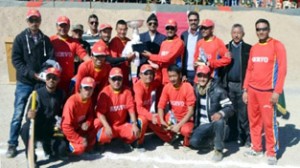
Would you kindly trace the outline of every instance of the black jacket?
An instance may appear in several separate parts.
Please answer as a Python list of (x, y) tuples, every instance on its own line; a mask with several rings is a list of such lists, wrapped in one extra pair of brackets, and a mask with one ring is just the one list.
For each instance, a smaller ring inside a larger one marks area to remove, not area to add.
[[(243, 87), (243, 81), (244, 81), (247, 68), (249, 56), (250, 51), (251, 47), (252, 46), (248, 44), (243, 41), (242, 40), (241, 53), (241, 63), (240, 61), (241, 70), (240, 74), (241, 78), (240, 80), (242, 83), (241, 87), (242, 85)], [(232, 63), (222, 69), (221, 72), (221, 77), (223, 86), (226, 88), (228, 87), (228, 82), (227, 77), (229, 70), (231, 67), (233, 62), (230, 62)], [(226, 46), (231, 53), (232, 50), (232, 41), (230, 41)]]
[[(183, 75), (187, 75), (187, 55), (188, 57), (187, 53), (188, 37), (189, 32), (188, 31), (187, 29), (186, 31), (185, 31), (181, 34), (181, 38), (184, 42), (185, 48), (183, 57), (182, 62), (182, 73)], [(201, 38), (202, 40), (202, 36), (199, 29), (198, 39), (197, 37), (197, 43)]]
[(39, 30), (38, 37), (38, 41), (36, 45), (33, 40), (30, 36), (30, 29), (26, 29), (23, 31), (18, 35), (16, 37), (13, 44), (12, 53), (12, 62), (16, 70), (16, 73), (17, 81), (22, 82), (22, 83), (34, 86), (37, 82), (34, 77), (34, 73), (38, 73), (42, 70), (42, 66), (44, 62), (48, 59), (54, 59), (54, 54), (52, 45), (49, 38), (40, 31)]
[[(215, 113), (222, 111), (224, 116), (223, 116), (226, 121), (230, 116), (232, 116), (234, 111), (233, 110), (232, 102), (230, 100), (227, 95), (227, 92), (220, 86), (218, 81), (213, 79), (212, 80), (210, 86), (207, 90), (206, 95), (207, 105), (206, 105), (208, 116), (209, 121), (211, 121), (210, 117)], [(194, 127), (198, 127), (200, 124), (200, 95), (197, 87), (195, 84), (194, 88), (196, 99), (194, 117)]]

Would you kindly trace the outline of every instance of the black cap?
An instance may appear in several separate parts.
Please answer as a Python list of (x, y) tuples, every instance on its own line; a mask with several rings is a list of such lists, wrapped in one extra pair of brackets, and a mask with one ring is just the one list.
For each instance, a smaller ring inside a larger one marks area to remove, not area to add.
[(153, 13), (148, 17), (147, 22), (147, 23), (151, 21), (152, 20), (158, 22), (158, 20), (155, 14)]

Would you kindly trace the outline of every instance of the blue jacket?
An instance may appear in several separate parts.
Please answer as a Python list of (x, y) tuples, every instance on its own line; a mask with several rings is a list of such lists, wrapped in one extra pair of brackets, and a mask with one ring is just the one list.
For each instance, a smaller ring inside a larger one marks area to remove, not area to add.
[[(153, 42), (159, 45), (160, 46), (162, 42), (166, 39), (166, 36), (158, 32), (157, 31)], [(144, 43), (147, 42), (151, 41), (150, 34), (149, 36), (149, 31), (148, 31), (146, 32), (145, 32), (141, 34), (140, 35), (140, 41)]]
[[(187, 57), (188, 57), (187, 53), (188, 37), (188, 30), (184, 31), (181, 35), (181, 38), (183, 41), (185, 45), (185, 49), (182, 61), (183, 61), (182, 66), (182, 74), (185, 75), (187, 74)], [(197, 41), (200, 41), (198, 40), (202, 39), (202, 36), (200, 32), (199, 32)]]

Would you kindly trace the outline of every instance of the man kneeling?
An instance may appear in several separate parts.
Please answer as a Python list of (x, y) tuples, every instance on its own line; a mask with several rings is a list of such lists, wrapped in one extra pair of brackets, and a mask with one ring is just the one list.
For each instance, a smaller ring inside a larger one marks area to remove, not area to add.
[(233, 113), (233, 109), (232, 104), (227, 95), (226, 91), (220, 87), (216, 80), (211, 79), (210, 70), (209, 66), (202, 66), (198, 67), (196, 72), (198, 81), (194, 88), (196, 95), (197, 100), (196, 103), (196, 109), (194, 115), (194, 122), (195, 128), (191, 137), (190, 141), (190, 145), (195, 148), (200, 148), (205, 141), (210, 138), (214, 138), (214, 144), (215, 152), (212, 160), (217, 162), (223, 159), (223, 152), (224, 145), (223, 143), (225, 135), (225, 131), (226, 121)]

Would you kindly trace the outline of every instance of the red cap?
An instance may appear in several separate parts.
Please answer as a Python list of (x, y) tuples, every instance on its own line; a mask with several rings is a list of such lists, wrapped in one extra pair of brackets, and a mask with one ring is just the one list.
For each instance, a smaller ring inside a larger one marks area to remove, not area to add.
[(112, 26), (108, 24), (100, 24), (99, 29), (99, 31), (101, 31), (105, 29), (112, 29)]
[(60, 18), (59, 16), (56, 23), (59, 24), (57, 25), (64, 24), (70, 25), (70, 21), (68, 17), (64, 16), (60, 16)]
[(141, 66), (140, 72), (144, 73), (149, 70), (153, 71), (153, 69), (149, 64), (145, 64)]
[(200, 25), (200, 26), (209, 27), (213, 27), (214, 26), (214, 22), (213, 21), (209, 19), (206, 19), (202, 21)]
[(204, 65), (200, 65), (197, 69), (196, 74), (202, 73), (203, 74), (209, 74), (210, 72), (210, 68), (208, 66)]
[(90, 87), (94, 88), (95, 86), (95, 80), (91, 77), (84, 77), (81, 81), (81, 87)]
[(51, 67), (47, 69), (46, 72), (47, 76), (49, 74), (53, 74), (57, 76), (58, 77), (60, 77), (61, 73), (62, 72), (58, 69), (54, 67)]
[(112, 78), (117, 76), (122, 77), (123, 77), (122, 70), (120, 68), (116, 67), (115, 67), (113, 68), (112, 68), (109, 74), (109, 77)]
[(108, 48), (108, 46), (104, 45), (101, 43), (95, 43), (92, 48), (93, 57), (94, 56), (103, 55), (107, 56), (105, 55), (110, 55)]
[(36, 9), (30, 9), (27, 13), (27, 19), (33, 16), (35, 16), (39, 18), (41, 18), (41, 16), (40, 12)]
[(177, 22), (173, 19), (169, 19), (165, 25), (166, 28), (168, 26), (177, 27)]

